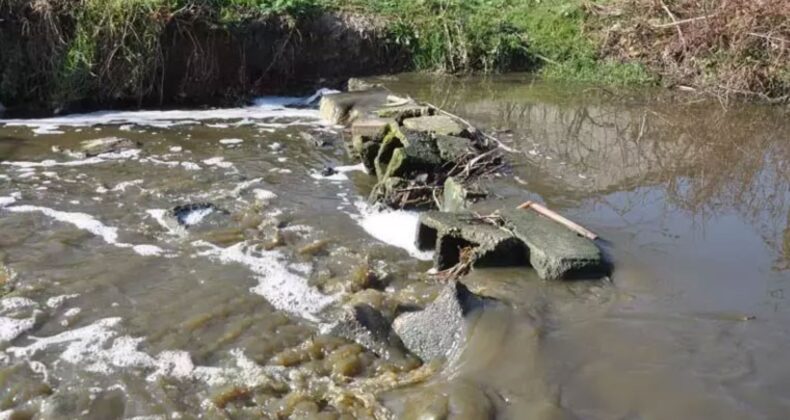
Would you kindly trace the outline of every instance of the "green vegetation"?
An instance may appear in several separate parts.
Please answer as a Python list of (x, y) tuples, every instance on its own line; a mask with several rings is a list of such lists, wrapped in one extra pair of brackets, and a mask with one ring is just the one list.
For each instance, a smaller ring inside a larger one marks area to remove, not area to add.
[(637, 0), (11, 0), (0, 1), (0, 96), (0, 102), (9, 104), (39, 102), (54, 106), (84, 101), (92, 103), (158, 97), (165, 82), (166, 31), (192, 31), (199, 25), (238, 34), (259, 22), (284, 22), (300, 37), (300, 23), (327, 12), (351, 13), (374, 18), (386, 44), (381, 51), (403, 50), (413, 70), (453, 73), (534, 70), (548, 78), (603, 84), (684, 84), (706, 90), (753, 94), (773, 100), (787, 98), (790, 87), (790, 7), (785, 0), (746, 3), (703, 0), (696, 2)]

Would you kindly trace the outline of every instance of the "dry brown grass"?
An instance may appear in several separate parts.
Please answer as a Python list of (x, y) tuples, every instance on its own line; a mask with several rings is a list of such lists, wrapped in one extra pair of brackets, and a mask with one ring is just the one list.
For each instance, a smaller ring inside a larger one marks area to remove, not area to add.
[(734, 96), (758, 97), (771, 102), (787, 102), (790, 97), (790, 0), (614, 0), (605, 6), (591, 6), (589, 10), (601, 17), (603, 38), (603, 54), (621, 59), (641, 61), (660, 74), (667, 84), (716, 93), (725, 101)]

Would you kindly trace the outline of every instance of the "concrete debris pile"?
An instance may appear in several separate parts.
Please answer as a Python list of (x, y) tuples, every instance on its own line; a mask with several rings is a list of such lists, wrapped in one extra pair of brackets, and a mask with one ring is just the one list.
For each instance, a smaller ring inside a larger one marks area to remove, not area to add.
[(370, 195), (371, 202), (397, 209), (421, 209), (415, 244), (419, 250), (433, 250), (434, 277), (446, 284), (435, 300), (421, 310), (401, 313), (391, 319), (372, 308), (362, 305), (347, 308), (339, 318), (324, 327), (326, 331), (356, 342), (385, 358), (401, 358), (410, 353), (426, 361), (452, 357), (462, 343), (466, 318), (477, 309), (496, 302), (471, 292), (458, 280), (472, 269), (480, 267), (530, 266), (541, 279), (589, 279), (607, 275), (611, 269), (595, 241), (595, 234), (537, 203), (528, 202), (517, 208), (501, 209), (489, 215), (474, 213), (472, 203), (488, 197), (477, 182), (487, 175), (503, 171), (506, 164), (499, 142), (477, 130), (462, 119), (432, 106), (396, 96), (384, 87), (353, 81), (350, 92), (324, 95), (320, 104), (321, 117), (333, 123), (346, 126), (351, 133), (345, 147), (351, 157), (360, 161), (377, 182)]
[(491, 142), (478, 131), (430, 106), (418, 103), (412, 99), (395, 97), (387, 89), (377, 87), (367, 90), (326, 95), (322, 98), (320, 106), (322, 117), (334, 123), (349, 126), (352, 134), (346, 148), (352, 157), (361, 161), (369, 173), (376, 176), (378, 181), (371, 194), (371, 201), (395, 208), (424, 209), (443, 207), (445, 186), (450, 183), (454, 191), (452, 199), (473, 200), (482, 197), (483, 193), (465, 193), (480, 177), (500, 170), (505, 166), (502, 154)]

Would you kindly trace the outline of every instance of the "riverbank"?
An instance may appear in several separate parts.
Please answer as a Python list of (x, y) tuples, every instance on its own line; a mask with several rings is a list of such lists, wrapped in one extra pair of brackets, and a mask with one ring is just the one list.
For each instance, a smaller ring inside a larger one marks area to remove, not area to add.
[(349, 77), (415, 70), (454, 73), (532, 70), (549, 79), (609, 85), (657, 85), (715, 94), (726, 101), (737, 96), (777, 103), (786, 102), (790, 91), (790, 6), (779, 0), (752, 3), (701, 2), (686, 4), (649, 0), (611, 0), (594, 2), (511, 0), (477, 1), (421, 0), (394, 1), (380, 0), (221, 0), (199, 3), (183, 0), (88, 0), (79, 5), (61, 0), (4, 0), (0, 2), (0, 102), (12, 110), (47, 112), (103, 106), (164, 106), (238, 103), (252, 96), (337, 84)]

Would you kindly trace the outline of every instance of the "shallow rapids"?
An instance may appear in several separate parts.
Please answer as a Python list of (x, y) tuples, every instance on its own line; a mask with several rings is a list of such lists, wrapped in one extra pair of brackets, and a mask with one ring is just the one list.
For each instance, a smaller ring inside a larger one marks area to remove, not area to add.
[[(388, 315), (432, 301), (441, 286), (428, 277), (431, 256), (414, 247), (416, 213), (375, 210), (365, 203), (374, 180), (346, 156), (339, 127), (327, 125), (309, 105), (316, 98), (267, 98), (238, 109), (104, 112), (31, 120), (0, 120), (0, 418), (398, 418), (507, 419), (714, 418), (782, 418), (790, 409), (784, 390), (790, 385), (790, 364), (781, 362), (790, 339), (790, 307), (785, 299), (790, 263), (790, 123), (785, 110), (749, 106), (723, 111), (718, 104), (677, 98), (654, 99), (643, 93), (614, 96), (607, 92), (535, 82), (519, 75), (464, 80), (405, 75), (379, 80), (398, 92), (431, 102), (488, 129), (514, 149), (511, 174), (486, 181), (494, 197), (480, 212), (536, 199), (598, 233), (616, 268), (611, 278), (593, 282), (544, 282), (526, 267), (476, 270), (463, 280), (475, 292), (504, 302), (470, 315), (462, 344), (442, 363), (422, 364), (413, 357), (383, 358), (350, 341), (326, 334), (326, 324), (345, 304), (366, 303)], [(80, 152), (83, 142), (111, 137), (129, 139), (138, 146), (93, 155)]]

